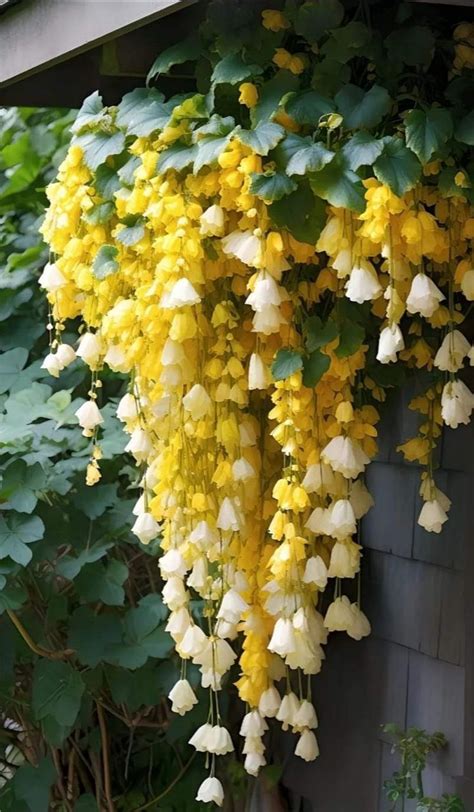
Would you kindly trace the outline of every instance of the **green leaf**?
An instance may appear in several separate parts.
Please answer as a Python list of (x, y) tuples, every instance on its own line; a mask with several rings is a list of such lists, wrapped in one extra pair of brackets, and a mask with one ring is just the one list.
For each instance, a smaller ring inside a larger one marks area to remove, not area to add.
[(414, 187), (420, 178), (421, 172), (421, 166), (415, 155), (404, 144), (402, 139), (394, 136), (385, 138), (383, 151), (373, 165), (375, 175), (379, 181), (388, 185), (397, 196), (401, 196)]
[(296, 182), (289, 178), (284, 172), (276, 171), (277, 172), (255, 173), (251, 173), (250, 193), (255, 195), (266, 201), (272, 202), (279, 200), (296, 189)]
[(174, 65), (182, 64), (186, 62), (196, 60), (200, 57), (203, 47), (198, 33), (197, 32), (184, 39), (166, 49), (157, 57), (149, 71), (146, 80), (147, 85), (157, 76), (161, 74), (167, 74)]
[(342, 27), (331, 30), (331, 35), (322, 46), (320, 52), (322, 56), (329, 56), (343, 65), (356, 55), (366, 56), (366, 50), (372, 38), (371, 30), (363, 23), (355, 20)]
[(291, 158), (288, 163), (287, 170), (288, 175), (305, 175), (310, 172), (316, 172), (320, 170), (334, 158), (335, 153), (329, 150), (320, 141), (309, 145), (296, 152)]
[(336, 108), (335, 103), (314, 90), (306, 90), (300, 92), (288, 94), (284, 104), (286, 113), (297, 123), (301, 125), (308, 125), (316, 126), (321, 116), (334, 112)]
[(230, 138), (230, 134), (219, 137), (211, 136), (201, 139), (196, 143), (197, 153), (194, 161), (193, 168), (194, 173), (197, 173), (204, 165), (211, 165), (215, 163), (221, 153), (225, 150)]
[(123, 133), (119, 132), (112, 134), (101, 132), (91, 132), (77, 137), (75, 141), (82, 149), (84, 156), (84, 162), (88, 168), (95, 171), (110, 157), (121, 153), (125, 146), (125, 137)]
[(330, 368), (330, 358), (317, 349), (304, 358), (303, 367), (303, 385), (310, 388), (314, 387), (319, 381), (324, 374)]
[(157, 168), (160, 173), (163, 173), (170, 169), (180, 171), (190, 166), (194, 161), (197, 155), (197, 145), (190, 146), (182, 143), (176, 142), (165, 150), (161, 152), (158, 161)]
[(117, 173), (117, 170), (105, 164), (99, 166), (94, 176), (93, 185), (96, 190), (101, 197), (106, 200), (112, 199), (115, 192), (121, 188), (121, 183)]
[(23, 348), (16, 348), (0, 354), (0, 394), (7, 392), (18, 377), (21, 371), (25, 367), (28, 357), (28, 351)]
[(83, 219), (90, 225), (99, 225), (109, 221), (115, 211), (115, 205), (110, 201), (105, 201), (105, 202), (98, 204), (83, 215)]
[(18, 459), (8, 466), (3, 476), (0, 491), (0, 500), (7, 501), (10, 507), (19, 512), (26, 513), (31, 513), (37, 505), (37, 492), (44, 488), (46, 480), (46, 475), (40, 464), (37, 463), (32, 466), (27, 466), (26, 462), (22, 459)]
[(118, 252), (118, 248), (110, 244), (106, 244), (101, 246), (96, 255), (93, 265), (93, 274), (97, 279), (102, 280), (115, 273), (118, 269), (119, 265), (116, 259)]
[(122, 585), (128, 576), (128, 569), (125, 564), (115, 559), (110, 559), (104, 568), (101, 563), (86, 565), (75, 579), (75, 587), (78, 593), (84, 601), (91, 602), (99, 601), (110, 606), (121, 606), (124, 602), (125, 593)]
[(135, 173), (138, 168), (143, 164), (139, 156), (132, 156), (118, 171), (118, 176), (123, 184), (127, 186), (133, 186), (135, 179)]
[[(40, 721), (50, 716), (60, 724), (68, 726), (73, 725), (77, 717), (85, 687), (81, 676), (69, 663), (44, 659), (40, 659), (35, 665), (33, 674), (32, 693), (32, 708), (35, 720)], [(89, 627), (89, 635), (91, 636), (91, 627)]]
[(318, 316), (311, 316), (306, 319), (303, 326), (303, 330), (305, 337), (306, 347), (309, 353), (311, 353), (318, 349), (325, 346), (335, 340), (338, 335), (338, 328), (336, 323), (330, 319), (324, 323)]
[(192, 134), (193, 143), (198, 143), (205, 136), (222, 136), (229, 135), (235, 129), (235, 119), (231, 116), (227, 116), (223, 117), (217, 114), (213, 114), (208, 121), (194, 130)]
[(164, 127), (170, 118), (171, 110), (169, 103), (164, 103), (164, 96), (155, 89), (137, 88), (124, 96), (118, 107), (116, 125), (126, 130), (128, 134), (147, 137), (155, 131)]
[(273, 151), (271, 157), (275, 162), (278, 169), (285, 170), (290, 160), (297, 152), (311, 144), (311, 139), (308, 137), (302, 137), (295, 134), (289, 133), (281, 140)]
[(26, 566), (31, 561), (32, 553), (28, 545), (43, 538), (45, 528), (41, 519), (37, 516), (31, 516), (27, 517), (16, 514), (9, 515), (7, 519), (0, 517), (0, 559), (9, 557), (14, 561), (22, 566)]
[(15, 773), (13, 779), (13, 786), (15, 794), (15, 798), (19, 801), (24, 801), (30, 812), (48, 812), (49, 808), (50, 790), (56, 778), (56, 771), (49, 755), (39, 761), (37, 767), (30, 764), (23, 764)]
[(184, 98), (172, 108), (172, 122), (177, 123), (184, 120), (205, 119), (209, 119), (209, 107), (210, 97), (200, 93), (196, 93), (191, 96)]
[(448, 110), (437, 108), (432, 108), (426, 111), (419, 109), (410, 111), (405, 119), (406, 131), (406, 144), (417, 156), (422, 164), (426, 164), (431, 158), (434, 153), (439, 151), (452, 135), (453, 129), (452, 117)]
[(474, 111), (471, 111), (459, 122), (456, 128), (455, 134), (456, 140), (474, 147)]
[(278, 124), (273, 122), (264, 122), (257, 125), (255, 129), (251, 130), (246, 130), (239, 127), (235, 131), (234, 136), (237, 140), (249, 147), (258, 155), (265, 156), (281, 141), (285, 134), (285, 129)]
[(17, 610), (21, 608), (28, 598), (26, 591), (21, 587), (13, 587), (2, 587), (0, 593), (0, 614), (8, 610)]
[(92, 488), (86, 485), (79, 487), (73, 497), (73, 504), (87, 516), (90, 520), (94, 520), (100, 517), (109, 508), (115, 505), (118, 498), (117, 493), (117, 487), (116, 483), (99, 484)]
[(263, 72), (263, 68), (256, 64), (246, 64), (239, 53), (227, 54), (219, 63), (215, 66), (211, 76), (211, 80), (214, 85), (223, 84), (221, 83), (237, 84), (252, 76), (259, 75)]
[(351, 170), (356, 171), (361, 166), (371, 166), (383, 151), (384, 144), (382, 140), (375, 139), (371, 134), (364, 130), (360, 130), (354, 134), (344, 146), (341, 151)]
[(145, 235), (145, 226), (142, 218), (133, 216), (129, 224), (125, 222), (125, 227), (115, 232), (115, 239), (120, 243), (127, 246), (132, 246), (139, 242)]
[(444, 167), (440, 173), (438, 182), (440, 194), (444, 197), (448, 198), (453, 197), (466, 197), (466, 193), (470, 190), (457, 185), (455, 181), (455, 177), (458, 171), (458, 169), (454, 167)]
[(343, 19), (344, 15), (344, 8), (342, 4), (339, 0), (309, 0), (302, 5), (298, 11), (295, 22), (295, 32), (311, 43), (317, 43), (328, 30), (339, 26)]
[(326, 204), (323, 200), (315, 197), (308, 183), (304, 181), (295, 191), (270, 205), (268, 211), (273, 222), (280, 228), (285, 228), (299, 241), (311, 244), (315, 244), (327, 219)]
[(286, 379), (303, 367), (303, 359), (300, 353), (297, 351), (289, 349), (280, 349), (276, 355), (271, 368), (272, 374), (275, 381)]
[(363, 342), (365, 337), (365, 330), (361, 325), (349, 322), (345, 322), (340, 329), (340, 335), (338, 347), (336, 348), (335, 353), (338, 358), (343, 358), (351, 356), (359, 349)]
[(75, 610), (70, 621), (69, 629), (68, 644), (76, 653), (81, 663), (92, 668), (101, 662), (113, 657), (113, 649), (121, 644), (122, 636), (122, 628), (118, 614), (96, 613), (87, 607), (82, 607)]
[(412, 66), (421, 65), (428, 67), (432, 60), (436, 44), (436, 40), (433, 31), (427, 27), (414, 25), (392, 31), (385, 41), (389, 60), (394, 62)]
[(71, 128), (71, 132), (77, 133), (85, 127), (93, 125), (99, 122), (103, 118), (104, 112), (103, 101), (98, 91), (95, 91), (85, 99), (78, 113), (74, 123)]
[(57, 572), (65, 578), (71, 581), (75, 579), (78, 574), (86, 564), (96, 562), (106, 555), (109, 549), (113, 546), (113, 542), (100, 543), (83, 550), (77, 557), (69, 556), (65, 556), (61, 558), (56, 567)]
[(344, 119), (344, 125), (347, 129), (372, 128), (379, 124), (390, 109), (392, 101), (386, 89), (375, 84), (368, 92), (352, 84), (346, 84), (337, 94), (335, 100), (339, 111)]
[(338, 155), (330, 163), (321, 170), (310, 177), (310, 183), (314, 193), (334, 206), (348, 208), (357, 212), (362, 212), (365, 207), (364, 187), (360, 179), (347, 165), (342, 156)]
[(298, 77), (295, 76), (288, 71), (280, 70), (274, 77), (263, 84), (259, 91), (259, 102), (251, 111), (252, 124), (255, 128), (257, 124), (266, 123), (276, 113), (284, 96), (289, 93), (298, 89), (299, 85)]

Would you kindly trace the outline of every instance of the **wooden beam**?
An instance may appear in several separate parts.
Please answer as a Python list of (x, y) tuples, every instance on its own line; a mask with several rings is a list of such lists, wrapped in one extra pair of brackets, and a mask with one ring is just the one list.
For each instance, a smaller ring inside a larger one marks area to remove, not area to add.
[(412, 2), (423, 3), (448, 5), (452, 7), (466, 7), (474, 9), (474, 0), (411, 0)]
[(24, 78), (69, 59), (102, 43), (153, 22), (177, 11), (198, 3), (202, 0), (66, 0), (26, 0), (6, 11), (0, 18), (1, 57), (0, 62), (0, 89)]

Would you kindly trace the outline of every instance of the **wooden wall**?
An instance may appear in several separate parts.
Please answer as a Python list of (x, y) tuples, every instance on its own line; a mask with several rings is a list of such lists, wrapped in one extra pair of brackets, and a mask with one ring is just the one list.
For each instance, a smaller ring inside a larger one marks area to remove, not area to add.
[(474, 602), (474, 540), (472, 532), (474, 513), (474, 430), (472, 426), (445, 433), (440, 451), (439, 486), (454, 500), (448, 524), (441, 535), (428, 534), (415, 523), (420, 508), (418, 467), (403, 463), (394, 447), (415, 433), (418, 418), (407, 410), (408, 393), (402, 405), (395, 402), (381, 428), (379, 458), (369, 468), (367, 481), (377, 503), (363, 522), (362, 541), (364, 548), (363, 602), (373, 626), (373, 636), (358, 644), (339, 633), (331, 637), (323, 670), (314, 680), (314, 696), (320, 719), (319, 741), (322, 755), (315, 763), (305, 764), (291, 755), (295, 737), (284, 735), (279, 752), (284, 764), (283, 784), (288, 788), (291, 812), (386, 812), (390, 807), (382, 792), (382, 783), (398, 766), (380, 726), (387, 722), (445, 732), (450, 747), (430, 763), (425, 788), (426, 794), (461, 793), (468, 812), (474, 809), (474, 703), (472, 650), (474, 646), (473, 606)]

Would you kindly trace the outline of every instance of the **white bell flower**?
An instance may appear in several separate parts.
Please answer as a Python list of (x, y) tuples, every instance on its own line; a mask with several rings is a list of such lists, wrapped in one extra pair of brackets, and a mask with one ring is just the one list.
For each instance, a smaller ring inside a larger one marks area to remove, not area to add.
[(443, 389), (441, 400), (441, 412), (444, 423), (453, 429), (457, 428), (459, 424), (468, 424), (474, 407), (474, 395), (464, 383), (460, 380), (455, 380), (447, 382)]
[(333, 601), (328, 608), (324, 620), (324, 625), (330, 632), (337, 631), (347, 631), (351, 626), (354, 620), (350, 602), (347, 596), (342, 596)]
[(135, 504), (132, 510), (132, 514), (135, 516), (139, 516), (146, 512), (145, 495), (141, 493), (141, 495)]
[(224, 229), (224, 212), (221, 206), (214, 204), (207, 208), (200, 216), (200, 233), (204, 236), (220, 236)]
[(287, 320), (282, 314), (278, 306), (273, 305), (269, 305), (255, 313), (252, 324), (253, 324), (253, 331), (265, 335), (270, 335), (279, 331), (282, 324), (288, 324)]
[(144, 462), (152, 450), (152, 444), (149, 435), (144, 429), (137, 427), (132, 432), (130, 440), (126, 446), (125, 451), (130, 452), (138, 462)]
[(474, 301), (474, 269), (469, 269), (463, 276), (461, 282), (461, 289), (463, 294), (468, 301)]
[(160, 530), (160, 526), (151, 514), (147, 512), (142, 512), (137, 518), (131, 529), (134, 534), (138, 537), (142, 544), (147, 544), (159, 534)]
[(353, 603), (351, 606), (351, 610), (353, 615), (353, 622), (347, 629), (347, 634), (353, 639), (359, 641), (364, 637), (369, 636), (371, 632), (371, 628), (369, 620), (361, 610), (357, 603)]
[(271, 305), (278, 307), (286, 297), (286, 295), (272, 276), (261, 271), (258, 274), (252, 291), (245, 300), (245, 303), (251, 306), (254, 311), (259, 312)]
[(198, 592), (201, 592), (205, 587), (207, 583), (208, 573), (208, 567), (207, 560), (204, 556), (200, 556), (194, 563), (193, 567), (190, 574), (187, 579), (187, 584)]
[(248, 753), (245, 758), (244, 763), (244, 768), (246, 772), (250, 775), (255, 777), (258, 776), (259, 771), (262, 767), (266, 765), (266, 760), (263, 754), (257, 753)]
[(244, 458), (242, 457), (236, 460), (235, 460), (232, 466), (232, 473), (234, 478), (236, 482), (246, 482), (251, 479), (256, 477), (256, 473), (254, 467)]
[(86, 436), (90, 435), (96, 427), (103, 423), (103, 418), (97, 405), (95, 400), (88, 400), (76, 410), (75, 415), (77, 418), (80, 426), (84, 429), (83, 433), (87, 432)]
[(182, 640), (183, 637), (191, 623), (190, 615), (188, 609), (184, 606), (182, 606), (176, 610), (171, 612), (166, 623), (165, 630), (172, 636), (174, 640)]
[(224, 531), (238, 531), (240, 528), (240, 522), (238, 514), (235, 508), (234, 503), (229, 497), (225, 497), (220, 507), (217, 522), (217, 527)]
[(260, 697), (258, 708), (261, 715), (268, 718), (272, 718), (275, 717), (279, 709), (281, 702), (280, 694), (274, 685), (265, 690)]
[(295, 751), (295, 755), (307, 762), (313, 761), (319, 756), (319, 750), (316, 737), (312, 730), (304, 729), (300, 736)]
[(187, 679), (180, 679), (177, 682), (169, 692), (168, 697), (172, 703), (172, 711), (182, 716), (190, 710), (198, 701), (196, 696)]
[(181, 553), (177, 549), (173, 548), (164, 553), (159, 560), (159, 567), (163, 578), (170, 578), (173, 574), (183, 578), (187, 570), (187, 567)]
[(182, 579), (172, 575), (166, 582), (163, 588), (162, 593), (163, 602), (167, 605), (170, 611), (174, 612), (187, 604), (189, 598), (189, 594), (186, 590)]
[(184, 659), (196, 657), (203, 652), (208, 643), (208, 638), (199, 626), (192, 624), (187, 628), (179, 645), (179, 654)]
[(349, 499), (353, 509), (355, 517), (358, 520), (362, 518), (374, 505), (374, 499), (361, 479), (357, 479), (353, 484), (351, 490)]
[(207, 751), (216, 755), (224, 755), (234, 751), (233, 742), (227, 729), (220, 725), (214, 725), (209, 735), (207, 743)]
[(354, 512), (350, 501), (346, 499), (340, 499), (330, 505), (330, 535), (339, 540), (353, 535), (356, 531), (356, 521)]
[(64, 343), (60, 343), (57, 349), (56, 354), (62, 368), (68, 367), (76, 358), (76, 353), (72, 346)]
[(237, 258), (245, 264), (249, 266), (255, 266), (258, 262), (260, 258), (262, 250), (262, 239), (249, 230), (243, 231), (237, 230), (232, 232), (222, 239), (221, 243), (224, 253)]
[(130, 393), (126, 393), (121, 399), (118, 405), (116, 413), (118, 419), (123, 422), (136, 419), (138, 416), (138, 410), (139, 406), (135, 397)]
[(323, 461), (330, 465), (334, 471), (339, 472), (346, 478), (354, 479), (365, 470), (365, 466), (370, 462), (370, 459), (365, 453), (357, 442), (348, 437), (344, 437), (341, 435), (330, 440), (323, 450), (322, 455)]
[(93, 367), (97, 365), (103, 352), (103, 346), (99, 336), (94, 333), (87, 332), (81, 336), (76, 354), (79, 357), (89, 366)]
[(307, 700), (302, 700), (295, 718), (294, 727), (298, 729), (308, 728), (311, 729), (316, 729), (318, 726), (318, 721), (315, 709), (312, 703)]
[(212, 401), (204, 387), (200, 384), (195, 384), (184, 397), (182, 401), (184, 407), (186, 411), (189, 411), (193, 420), (197, 421), (208, 415), (212, 412)]
[(332, 550), (328, 572), (328, 577), (347, 578), (353, 578), (359, 569), (359, 558), (354, 556), (349, 545), (345, 542), (341, 541), (337, 541)]
[(171, 339), (172, 338), (167, 338), (162, 351), (160, 361), (163, 366), (178, 366), (186, 364), (186, 356), (182, 344)]
[(331, 514), (330, 509), (318, 507), (313, 510), (305, 524), (305, 527), (318, 535), (330, 535), (332, 527), (331, 522)]
[(39, 278), (39, 285), (48, 292), (55, 293), (62, 287), (67, 284), (67, 280), (59, 269), (55, 263), (47, 263), (45, 266)]
[(272, 379), (270, 371), (260, 355), (256, 353), (252, 353), (249, 364), (248, 381), (249, 390), (265, 390), (272, 384)]
[(241, 736), (248, 737), (261, 737), (268, 728), (268, 726), (264, 719), (258, 710), (252, 710), (244, 716), (239, 732)]
[(383, 328), (379, 336), (378, 349), (376, 357), (380, 363), (385, 364), (397, 361), (397, 353), (405, 348), (405, 344), (402, 332), (400, 328), (396, 323)]
[(284, 657), (294, 651), (296, 647), (296, 641), (292, 621), (286, 618), (280, 617), (277, 621), (274, 628), (272, 636), (268, 645), (269, 650)]
[(441, 301), (445, 300), (445, 296), (431, 279), (425, 273), (418, 273), (413, 279), (408, 297), (407, 296), (406, 305), (408, 313), (413, 314), (419, 313), (426, 318), (430, 318), (438, 308)]
[(362, 259), (359, 264), (352, 269), (349, 279), (346, 284), (346, 297), (350, 300), (360, 304), (377, 299), (382, 293), (382, 288), (378, 280), (377, 274), (373, 264)]
[(160, 301), (159, 306), (164, 309), (175, 309), (198, 304), (201, 300), (201, 298), (190, 281), (183, 277), (174, 284), (171, 290), (166, 292), (162, 297)]
[(292, 692), (288, 693), (282, 698), (280, 706), (276, 715), (276, 719), (281, 722), (284, 730), (293, 726), (296, 717), (300, 706), (300, 702), (297, 696)]
[(212, 724), (206, 723), (198, 728), (190, 739), (189, 744), (195, 748), (199, 752), (208, 752), (208, 747), (210, 738), (213, 728)]
[(104, 356), (104, 361), (113, 371), (125, 373), (130, 370), (130, 365), (123, 350), (118, 345), (111, 345)]
[(470, 344), (463, 334), (457, 330), (451, 330), (445, 337), (436, 354), (434, 361), (434, 365), (439, 369), (443, 371), (456, 372), (463, 367), (464, 360), (471, 350)]
[(45, 357), (42, 364), (41, 363), (41, 368), (47, 370), (48, 374), (55, 378), (59, 378), (59, 374), (63, 367), (57, 353), (48, 353)]
[(243, 613), (249, 609), (249, 605), (244, 600), (236, 590), (230, 588), (224, 595), (219, 609), (217, 615), (218, 618), (226, 621), (232, 624), (235, 624), (239, 622)]
[(309, 493), (333, 492), (335, 485), (335, 476), (331, 467), (323, 462), (310, 465), (307, 470), (302, 482), (302, 487)]
[(324, 590), (327, 584), (328, 574), (326, 564), (320, 556), (314, 556), (307, 559), (303, 578), (303, 582), (309, 584), (315, 584), (320, 590)]
[(205, 779), (201, 784), (197, 791), (196, 800), (205, 803), (213, 803), (217, 806), (222, 807), (224, 798), (224, 791), (221, 782), (215, 777), (212, 776)]
[(418, 518), (418, 524), (428, 532), (441, 533), (443, 525), (448, 519), (448, 514), (437, 499), (425, 501)]

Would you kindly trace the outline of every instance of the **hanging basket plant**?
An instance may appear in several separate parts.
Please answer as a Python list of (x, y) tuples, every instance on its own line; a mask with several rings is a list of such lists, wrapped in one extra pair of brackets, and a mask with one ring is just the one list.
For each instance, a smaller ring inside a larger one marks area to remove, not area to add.
[[(451, 499), (437, 488), (434, 452), (443, 427), (469, 423), (474, 400), (461, 371), (474, 354), (462, 327), (474, 296), (474, 215), (470, 147), (474, 142), (474, 117), (464, 103), (472, 98), (474, 26), (460, 23), (447, 39), (445, 23), (438, 29), (401, 5), (290, 0), (260, 13), (254, 3), (212, 2), (200, 33), (160, 54), (144, 87), (127, 94), (118, 106), (104, 107), (97, 92), (86, 100), (75, 121), (70, 149), (49, 192), (50, 205), (43, 228), (52, 256), (40, 279), (52, 308), (51, 351), (43, 365), (56, 376), (77, 354), (61, 338), (67, 320), (81, 318), (83, 326), (77, 353), (92, 370), (89, 399), (76, 413), (84, 434), (92, 439), (87, 484), (100, 480), (101, 374), (106, 367), (126, 375), (129, 386), (116, 411), (130, 437), (127, 447), (139, 471), (140, 491), (131, 527), (139, 543), (156, 550), (169, 614), (167, 627), (182, 663), (181, 678), (170, 693), (173, 711), (184, 715), (197, 701), (186, 674), (196, 665), (209, 696), (208, 721), (191, 737), (191, 745), (207, 754), (210, 774), (198, 791), (198, 800), (223, 803), (215, 758), (236, 748), (222, 718), (220, 697), (233, 665), (238, 671), (237, 687), (245, 712), (241, 730), (246, 770), (254, 776), (265, 763), (264, 738), (270, 716), (298, 734), (295, 754), (308, 761), (318, 756), (310, 677), (321, 669), (328, 632), (344, 631), (357, 641), (371, 632), (358, 589), (361, 554), (359, 523), (373, 503), (363, 479), (366, 468), (377, 453), (377, 425), (388, 393), (416, 373), (419, 391), (410, 406), (422, 416), (419, 433), (399, 447), (406, 460), (420, 462), (423, 507), (418, 521), (427, 531), (440, 532), (447, 518)], [(176, 65), (195, 62), (198, 92), (166, 99), (152, 84)]]

